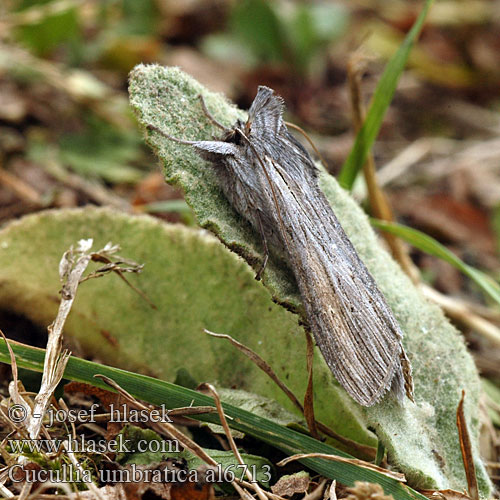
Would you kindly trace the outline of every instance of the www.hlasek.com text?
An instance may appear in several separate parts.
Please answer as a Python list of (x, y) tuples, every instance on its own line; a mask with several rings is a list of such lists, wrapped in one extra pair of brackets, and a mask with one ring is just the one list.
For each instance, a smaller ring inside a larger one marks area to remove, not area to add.
[(93, 440), (86, 439), (84, 435), (80, 435), (75, 438), (68, 434), (64, 439), (57, 438), (33, 440), (29, 439), (12, 439), (8, 440), (9, 447), (13, 453), (22, 454), (27, 453), (58, 453), (65, 450), (66, 451), (76, 453), (95, 453), (99, 454), (110, 453), (176, 453), (182, 450), (177, 440), (141, 440), (133, 441), (120, 434), (116, 438), (109, 441), (105, 439)]

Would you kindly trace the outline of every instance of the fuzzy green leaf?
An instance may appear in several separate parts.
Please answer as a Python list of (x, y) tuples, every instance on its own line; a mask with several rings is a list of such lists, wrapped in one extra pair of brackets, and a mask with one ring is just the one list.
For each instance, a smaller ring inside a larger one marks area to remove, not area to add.
[[(339, 187), (334, 178), (322, 172), (320, 176), (320, 185), (351, 240), (389, 302), (405, 334), (404, 343), (414, 368), (417, 404), (406, 403), (403, 408), (388, 399), (369, 409), (360, 408), (340, 389), (320, 356), (317, 363), (316, 386), (317, 410), (321, 419), (331, 420), (360, 419), (375, 430), (387, 450), (391, 461), (407, 474), (412, 484), (429, 487), (464, 489), (466, 484), (455, 424), (455, 412), (463, 387), (468, 392), (467, 414), (477, 453), (479, 380), (474, 364), (459, 334), (449, 323), (438, 308), (426, 302), (400, 269), (379, 245), (365, 215), (350, 197)], [(203, 114), (198, 98), (202, 94), (211, 112), (220, 121), (229, 126), (244, 115), (221, 96), (209, 92), (189, 76), (177, 69), (140, 65), (132, 72), (130, 84), (131, 104), (141, 124), (159, 127), (170, 135), (186, 139), (207, 139), (219, 133)], [(200, 159), (190, 147), (171, 142), (156, 132), (146, 131), (146, 139), (161, 159), (164, 166), (167, 181), (182, 188), (187, 202), (192, 207), (200, 225), (213, 231), (225, 245), (239, 254), (257, 270), (262, 259), (261, 239), (232, 208), (222, 194), (210, 164)], [(270, 259), (262, 280), (275, 301), (300, 314), (303, 310), (293, 276), (282, 262)], [(489, 484), (483, 465), (477, 457), (480, 480), (484, 492), (488, 492)], [(438, 459), (431, 450), (436, 450), (445, 461)], [(231, 332), (241, 341), (238, 331)], [(281, 353), (287, 349), (281, 344)]]

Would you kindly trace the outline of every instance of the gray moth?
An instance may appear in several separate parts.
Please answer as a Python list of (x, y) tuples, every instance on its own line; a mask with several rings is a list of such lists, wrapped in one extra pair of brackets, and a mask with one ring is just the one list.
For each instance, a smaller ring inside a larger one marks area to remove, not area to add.
[(282, 117), (284, 106), (283, 100), (267, 87), (260, 86), (248, 113), (248, 120), (244, 122), (238, 120), (233, 128), (227, 128), (216, 121), (201, 102), (208, 118), (224, 131), (220, 140), (200, 141), (183, 140), (170, 136), (156, 127), (149, 127), (171, 140), (193, 147), (201, 157), (212, 164), (222, 191), (232, 206), (262, 236), (265, 252), (265, 258), (261, 272), (267, 263), (268, 247), (283, 256), (294, 274), (301, 296), (307, 319), (307, 327), (311, 330), (325, 360), (335, 377), (355, 401), (364, 406), (376, 404), (388, 390), (401, 402), (405, 394), (413, 401), (413, 386), (410, 363), (402, 345), (402, 331), (383, 295), (358, 255), (318, 185), (318, 171), (306, 150), (289, 132)]

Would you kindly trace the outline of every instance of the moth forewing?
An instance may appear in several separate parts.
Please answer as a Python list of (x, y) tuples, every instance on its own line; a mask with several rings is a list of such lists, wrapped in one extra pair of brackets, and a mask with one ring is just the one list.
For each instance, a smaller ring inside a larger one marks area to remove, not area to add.
[[(289, 262), (300, 290), (309, 325), (326, 362), (338, 380), (352, 397), (362, 405), (369, 406), (377, 402), (388, 389), (392, 388), (399, 400), (403, 397), (403, 373), (400, 360), (402, 349), (399, 327), (391, 311), (366, 268), (358, 256), (323, 194), (316, 185), (299, 183), (288, 173), (295, 171), (294, 159), (302, 156), (298, 150), (290, 159), (280, 163), (266, 156), (269, 173), (281, 210), (281, 220), (274, 221), (281, 234)], [(301, 181), (308, 177), (307, 170), (316, 168), (311, 164), (302, 166)], [(262, 188), (262, 193), (270, 193), (264, 184)], [(268, 194), (268, 204), (273, 203)], [(315, 176), (315, 172), (309, 172), (309, 176)]]

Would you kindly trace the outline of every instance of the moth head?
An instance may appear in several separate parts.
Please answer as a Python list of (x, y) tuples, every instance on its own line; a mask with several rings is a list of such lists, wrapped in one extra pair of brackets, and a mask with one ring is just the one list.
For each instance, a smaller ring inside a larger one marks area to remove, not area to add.
[(243, 139), (240, 130), (240, 126), (239, 122), (237, 122), (234, 128), (227, 133), (226, 133), (222, 139), (224, 142), (233, 144), (238, 145), (240, 145)]

